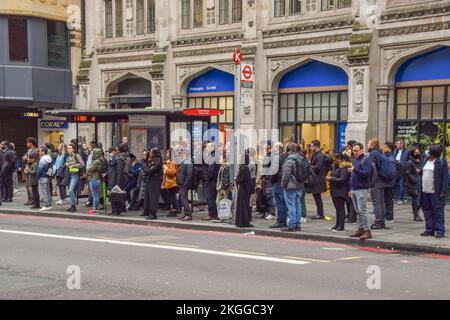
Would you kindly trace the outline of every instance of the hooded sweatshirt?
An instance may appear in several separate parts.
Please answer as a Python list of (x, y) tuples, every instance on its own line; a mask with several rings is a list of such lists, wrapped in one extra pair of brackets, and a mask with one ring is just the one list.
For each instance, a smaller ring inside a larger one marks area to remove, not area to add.
[(47, 173), (48, 169), (52, 166), (52, 161), (51, 157), (47, 154), (48, 155), (45, 155), (40, 159), (37, 171), (37, 179), (44, 178), (48, 178)]
[(88, 176), (89, 180), (101, 180), (101, 179), (100, 175), (103, 164), (102, 159), (101, 161), (102, 155), (102, 150), (100, 149), (93, 149), (92, 153), (92, 160), (90, 166), (88, 166), (87, 171)]

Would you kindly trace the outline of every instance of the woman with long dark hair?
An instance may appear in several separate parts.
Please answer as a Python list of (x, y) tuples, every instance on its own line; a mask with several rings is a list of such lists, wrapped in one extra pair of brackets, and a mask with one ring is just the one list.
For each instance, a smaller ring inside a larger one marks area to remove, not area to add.
[(144, 165), (143, 169), (146, 175), (146, 190), (144, 200), (144, 215), (149, 216), (145, 219), (152, 220), (157, 219), (157, 211), (159, 207), (159, 199), (163, 174), (163, 168), (161, 155), (159, 149), (153, 148), (150, 152), (149, 161), (148, 159), (147, 165)]
[(405, 171), (406, 175), (407, 194), (412, 197), (412, 208), (414, 217), (414, 221), (423, 221), (419, 214), (420, 204), (420, 190), (421, 174), (422, 156), (421, 152), (419, 148), (415, 148), (410, 151), (409, 159), (406, 165)]
[(176, 194), (177, 194), (177, 187), (176, 178), (178, 170), (176, 163), (172, 159), (172, 153), (173, 149), (169, 148), (165, 154), (165, 159), (163, 167), (164, 174), (163, 177), (162, 190), (162, 194), (164, 201), (165, 209), (170, 210), (168, 217), (176, 217), (178, 213), (178, 206)]

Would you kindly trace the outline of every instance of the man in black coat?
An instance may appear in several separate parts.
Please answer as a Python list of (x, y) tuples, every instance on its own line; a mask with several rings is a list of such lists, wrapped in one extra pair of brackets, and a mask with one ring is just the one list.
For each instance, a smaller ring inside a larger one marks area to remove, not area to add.
[(13, 192), (13, 174), (15, 169), (16, 159), (16, 153), (12, 150), (9, 141), (3, 141), (0, 145), (0, 151), (2, 154), (1, 160), (0, 175), (1, 193), (2, 197), (1, 202), (12, 202)]
[(192, 213), (188, 198), (189, 189), (190, 189), (192, 182), (193, 171), (193, 167), (192, 160), (186, 156), (185, 150), (181, 149), (179, 151), (179, 158), (181, 161), (178, 172), (176, 180), (177, 180), (177, 184), (179, 188), (179, 192), (180, 200), (184, 209), (184, 216), (178, 220), (187, 221), (192, 220)]
[(311, 149), (313, 153), (311, 160), (310, 166), (314, 173), (309, 184), (307, 186), (307, 192), (313, 195), (316, 204), (317, 210), (317, 215), (311, 218), (314, 219), (324, 219), (324, 214), (323, 203), (321, 195), (322, 193), (326, 192), (326, 176), (330, 168), (330, 164), (327, 159), (325, 155), (321, 152), (320, 147), (321, 146), (320, 141), (316, 140), (311, 142)]
[[(124, 191), (126, 187), (127, 183), (127, 176), (128, 174), (125, 168), (127, 164), (126, 151), (127, 149), (125, 145), (121, 144), (117, 147), (118, 154), (112, 157), (109, 162), (107, 171), (108, 187), (110, 191), (116, 186), (120, 187), (121, 190)], [(120, 215), (123, 210), (125, 199), (125, 195), (122, 199), (117, 199), (111, 200), (112, 211), (112, 215)]]
[(216, 158), (213, 144), (211, 142), (207, 144), (205, 151), (208, 156), (205, 160), (207, 169), (205, 179), (205, 197), (208, 204), (208, 215), (201, 219), (203, 220), (208, 220), (217, 219), (218, 215), (216, 203), (217, 191), (217, 183), (220, 166)]

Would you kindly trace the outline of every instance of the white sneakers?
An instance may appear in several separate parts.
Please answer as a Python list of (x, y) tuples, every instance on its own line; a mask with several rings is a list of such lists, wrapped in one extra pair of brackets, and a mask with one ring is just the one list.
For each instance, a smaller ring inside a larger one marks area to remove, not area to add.
[(64, 205), (65, 203), (65, 201), (64, 200), (60, 200), (56, 202), (58, 206), (59, 205)]
[(13, 194), (17, 194), (15, 193), (19, 192), (19, 189), (14, 189), (13, 192)]
[(51, 207), (44, 207), (40, 209), (38, 210), (40, 211), (48, 211), (54, 209)]
[(266, 216), (265, 219), (266, 220), (275, 220), (276, 217), (272, 215), (271, 216), (270, 214)]
[(301, 224), (306, 223), (306, 218), (301, 218), (301, 223), (303, 223)]

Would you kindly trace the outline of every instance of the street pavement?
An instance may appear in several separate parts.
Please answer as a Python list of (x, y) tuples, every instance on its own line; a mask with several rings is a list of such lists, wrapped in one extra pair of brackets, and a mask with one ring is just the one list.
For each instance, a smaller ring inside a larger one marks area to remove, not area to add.
[[(0, 213), (17, 214), (31, 214), (43, 216), (55, 216), (69, 218), (78, 218), (111, 221), (119, 221), (124, 223), (149, 224), (173, 227), (233, 232), (242, 233), (255, 232), (256, 234), (327, 241), (333, 241), (339, 243), (348, 243), (362, 246), (377, 247), (400, 250), (407, 250), (450, 255), (450, 238), (437, 239), (433, 237), (421, 237), (420, 235), (424, 230), (425, 222), (414, 222), (410, 203), (403, 205), (394, 204), (395, 222), (386, 224), (388, 229), (372, 231), (374, 239), (363, 242), (357, 239), (349, 238), (349, 234), (355, 229), (356, 225), (346, 224), (347, 232), (337, 234), (328, 230), (335, 222), (335, 210), (329, 196), (324, 196), (324, 206), (326, 215), (333, 218), (333, 221), (313, 220), (309, 217), (316, 215), (316, 209), (314, 201), (311, 195), (307, 195), (307, 222), (302, 225), (302, 232), (286, 233), (279, 230), (268, 228), (276, 221), (269, 221), (255, 217), (252, 222), (254, 227), (249, 229), (245, 228), (236, 228), (233, 224), (223, 223), (216, 223), (201, 220), (207, 213), (204, 208), (195, 208), (193, 221), (187, 222), (181, 222), (175, 218), (166, 218), (167, 212), (159, 211), (159, 220), (149, 222), (139, 215), (143, 212), (126, 212), (120, 217), (108, 217), (104, 215), (94, 216), (86, 214), (89, 209), (83, 205), (88, 198), (79, 198), (78, 213), (72, 214), (67, 214), (68, 205), (59, 206), (55, 203), (59, 197), (53, 197), (53, 211), (43, 213), (23, 205), (26, 201), (26, 191), (22, 188), (15, 196), (13, 203), (4, 203), (0, 209)], [(450, 206), (446, 207), (446, 226), (450, 224)], [(371, 203), (368, 203), (371, 221), (373, 222), (374, 217)]]
[(217, 299), (222, 300), (245, 299), (267, 300), (280, 299), (415, 299), (450, 299), (450, 257), (425, 254), (408, 254), (383, 250), (374, 251), (355, 246), (324, 242), (196, 230), (122, 224), (106, 222), (17, 215), (0, 214), (0, 299), (171, 299), (190, 300)]

